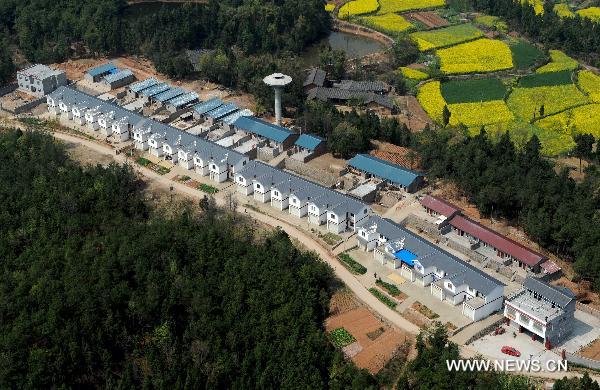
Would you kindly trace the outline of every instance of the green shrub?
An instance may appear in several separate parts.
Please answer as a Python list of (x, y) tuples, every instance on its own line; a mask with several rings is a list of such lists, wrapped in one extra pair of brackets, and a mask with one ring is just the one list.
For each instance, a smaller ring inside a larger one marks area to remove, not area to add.
[(393, 284), (382, 281), (384, 280), (378, 279), (376, 282), (377, 285), (383, 288), (391, 295), (395, 297), (400, 296), (401, 292), (398, 288), (398, 287)]
[(390, 298), (379, 290), (373, 287), (368, 290), (373, 294), (373, 295), (390, 308), (395, 309), (397, 305), (397, 303)]
[(140, 165), (146, 167), (150, 165), (151, 163), (151, 161), (145, 158), (141, 157), (140, 157), (135, 161)]
[(364, 274), (367, 272), (367, 268), (362, 265), (356, 261), (349, 255), (346, 253), (341, 253), (338, 257), (343, 265), (351, 271), (357, 274)]
[(202, 183), (197, 188), (202, 191), (210, 194), (214, 194), (218, 192), (218, 189), (212, 186)]

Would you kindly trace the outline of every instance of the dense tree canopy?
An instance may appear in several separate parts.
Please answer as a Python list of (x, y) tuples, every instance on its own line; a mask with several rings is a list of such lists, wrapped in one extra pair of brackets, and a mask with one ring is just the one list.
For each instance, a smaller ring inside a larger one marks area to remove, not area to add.
[(498, 142), (492, 142), (484, 131), (478, 136), (468, 137), (455, 128), (435, 131), (424, 131), (419, 138), (418, 146), (422, 163), (429, 170), (432, 177), (452, 178), (484, 215), (496, 217), (501, 216), (523, 227), (526, 233), (543, 247), (573, 260), (575, 269), (581, 278), (592, 281), (596, 290), (600, 290), (600, 194), (598, 190), (600, 183), (600, 171), (594, 165), (588, 169), (583, 182), (577, 183), (570, 178), (566, 170), (556, 173), (552, 164), (540, 156), (540, 142), (534, 135), (522, 150), (516, 150), (508, 134), (503, 135)]
[(0, 133), (0, 320), (0, 388), (118, 387), (123, 388), (371, 388), (375, 379), (343, 360), (328, 342), (322, 326), (327, 313), (331, 270), (313, 254), (297, 251), (283, 232), (275, 232), (257, 241), (255, 229), (240, 217), (211, 207), (200, 215), (184, 205), (170, 218), (155, 213), (144, 203), (141, 183), (128, 167), (80, 167), (68, 159), (63, 149), (48, 136), (37, 133), (14, 131)]
[(180, 50), (184, 48), (227, 48), (235, 46), (247, 54), (285, 51), (298, 52), (321, 37), (330, 27), (330, 16), (325, 12), (322, 0), (279, 0), (275, 1), (255, 0), (209, 0), (207, 4), (144, 4), (129, 6), (122, 0), (5, 0), (0, 3), (0, 31), (6, 30), (14, 37), (14, 41), (31, 62), (54, 62), (61, 61), (83, 48), (89, 50), (90, 54), (110, 54), (125, 53), (144, 54), (151, 58), (161, 71), (172, 72), (180, 68)]

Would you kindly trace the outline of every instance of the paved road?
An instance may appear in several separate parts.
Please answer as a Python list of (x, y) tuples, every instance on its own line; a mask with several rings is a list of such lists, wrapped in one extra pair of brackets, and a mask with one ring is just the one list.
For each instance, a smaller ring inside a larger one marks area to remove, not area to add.
[[(330, 251), (317, 242), (310, 236), (286, 222), (250, 209), (246, 209), (247, 214), (256, 220), (274, 227), (280, 227), (290, 236), (296, 239), (308, 249), (315, 252), (332, 267), (337, 277), (343, 281), (348, 288), (364, 303), (383, 318), (398, 327), (412, 334), (417, 334), (420, 330), (416, 325), (408, 321), (397, 312), (391, 309), (378, 300), (344, 267), (340, 264), (336, 257), (332, 255)], [(202, 198), (204, 194), (183, 184), (170, 180), (171, 174), (162, 176), (148, 169), (143, 168), (135, 164), (131, 164), (134, 170), (144, 176), (150, 181), (167, 189), (171, 186), (178, 191), (193, 198)], [(126, 155), (115, 155), (115, 151), (109, 147), (98, 143), (62, 133), (53, 133), (54, 137), (61, 140), (82, 145), (102, 154), (112, 156), (117, 162), (126, 163)], [(538, 373), (523, 373), (527, 375), (552, 379), (558, 379), (564, 377), (583, 376), (579, 373), (570, 371), (565, 373), (552, 373), (548, 372)], [(468, 346), (460, 346), (461, 355), (465, 358), (474, 357), (480, 353)], [(224, 205), (224, 190), (214, 197), (218, 205)], [(600, 375), (590, 375), (594, 379), (600, 382)]]

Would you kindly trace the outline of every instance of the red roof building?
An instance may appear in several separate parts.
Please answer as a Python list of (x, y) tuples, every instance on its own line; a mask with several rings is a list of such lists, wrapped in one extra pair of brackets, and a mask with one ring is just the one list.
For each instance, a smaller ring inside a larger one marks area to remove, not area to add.
[(442, 199), (431, 195), (426, 195), (421, 201), (422, 206), (425, 208), (428, 214), (436, 216), (438, 215), (442, 215), (449, 218), (461, 212), (462, 210), (453, 204), (449, 203)]
[(456, 231), (459, 235), (463, 236), (466, 234), (480, 241), (486, 245), (495, 249), (499, 257), (504, 258), (509, 257), (519, 262), (519, 266), (528, 267), (534, 272), (539, 272), (541, 263), (546, 260), (546, 257), (492, 230), (485, 227), (478, 223), (460, 215), (457, 215), (451, 219), (449, 223)]

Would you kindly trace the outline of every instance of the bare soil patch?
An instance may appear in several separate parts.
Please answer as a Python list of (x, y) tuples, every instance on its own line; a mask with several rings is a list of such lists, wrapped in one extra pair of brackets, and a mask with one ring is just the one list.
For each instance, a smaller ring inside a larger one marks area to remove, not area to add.
[(589, 345), (583, 348), (579, 353), (580, 356), (587, 358), (595, 360), (600, 360), (600, 339), (597, 339)]
[(415, 96), (398, 96), (395, 100), (401, 114), (393, 115), (393, 116), (408, 127), (412, 132), (420, 132), (428, 125), (432, 127), (434, 123), (424, 110), (418, 101)]
[(330, 331), (340, 327), (344, 327), (356, 339), (356, 343), (360, 345), (361, 349), (357, 346), (353, 346), (352, 351), (353, 353), (352, 360), (358, 367), (363, 368), (374, 374), (381, 370), (397, 350), (406, 342), (410, 342), (414, 345), (414, 337), (411, 335), (402, 331), (391, 327), (377, 318), (365, 307), (362, 306), (331, 317), (326, 320), (326, 330)]
[(416, 12), (414, 13), (410, 13), (405, 15), (410, 21), (414, 21), (419, 22), (423, 24), (429, 28), (435, 28), (449, 26), (450, 23), (437, 14), (433, 12)]

